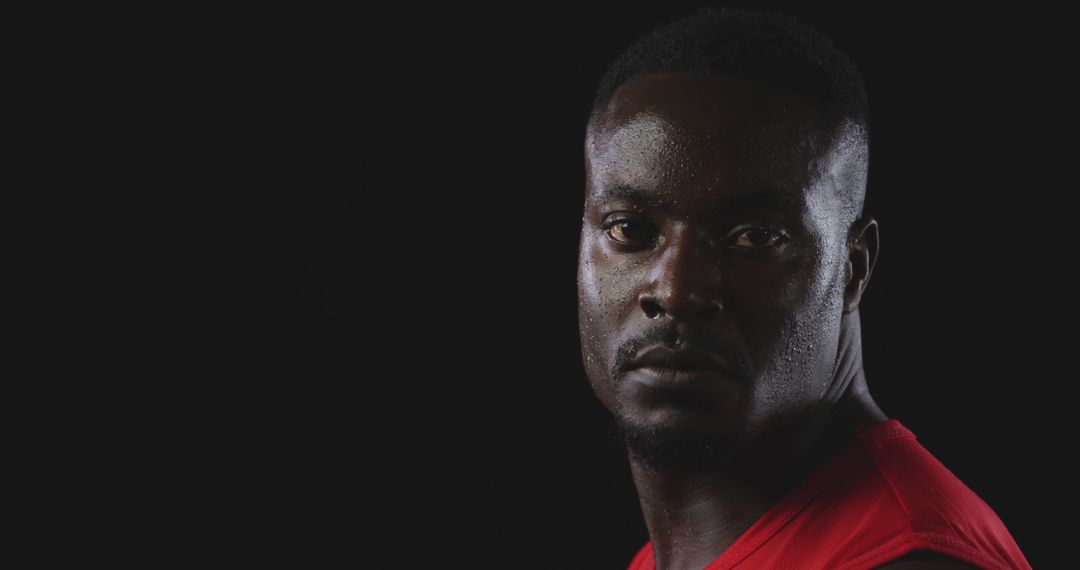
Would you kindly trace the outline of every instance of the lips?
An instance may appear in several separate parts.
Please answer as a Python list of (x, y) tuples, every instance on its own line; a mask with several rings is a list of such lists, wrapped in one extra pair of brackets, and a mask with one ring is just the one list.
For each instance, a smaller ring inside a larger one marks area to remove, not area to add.
[(674, 350), (662, 345), (658, 345), (644, 352), (631, 362), (632, 368), (670, 369), (684, 371), (725, 371), (729, 369), (728, 363), (722, 358), (712, 353), (690, 346)]
[(685, 390), (713, 390), (722, 388), (734, 379), (727, 361), (717, 355), (692, 346), (685, 345), (677, 350), (663, 345), (656, 345), (642, 353), (631, 361), (627, 376), (629, 386), (643, 386), (655, 393), (660, 392), (668, 393), (681, 392)]

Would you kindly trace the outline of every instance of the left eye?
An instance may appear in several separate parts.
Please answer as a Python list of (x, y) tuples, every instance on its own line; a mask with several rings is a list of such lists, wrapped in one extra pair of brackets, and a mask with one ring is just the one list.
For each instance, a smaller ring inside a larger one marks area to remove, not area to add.
[(784, 235), (778, 231), (763, 227), (754, 227), (741, 231), (734, 236), (733, 244), (737, 247), (755, 248), (768, 247), (773, 247), (784, 240)]

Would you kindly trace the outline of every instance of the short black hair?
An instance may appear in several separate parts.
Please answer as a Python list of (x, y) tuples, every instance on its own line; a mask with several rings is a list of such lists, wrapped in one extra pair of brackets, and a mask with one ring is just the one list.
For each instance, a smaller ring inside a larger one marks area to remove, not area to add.
[(699, 72), (747, 78), (804, 95), (819, 106), (824, 120), (824, 148), (834, 148), (855, 166), (847, 190), (843, 194), (849, 222), (862, 214), (869, 155), (869, 106), (862, 74), (851, 60), (825, 35), (793, 16), (781, 12), (708, 5), (703, 5), (694, 13), (663, 25), (637, 39), (610, 64), (600, 80), (595, 94), (590, 121), (604, 110), (617, 89), (630, 78), (640, 73)]

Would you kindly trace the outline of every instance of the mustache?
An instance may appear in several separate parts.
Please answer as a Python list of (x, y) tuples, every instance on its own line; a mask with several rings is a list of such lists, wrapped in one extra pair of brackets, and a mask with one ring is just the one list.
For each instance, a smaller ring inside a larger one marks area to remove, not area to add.
[(736, 378), (743, 381), (749, 381), (752, 377), (752, 364), (749, 358), (730, 344), (725, 343), (715, 335), (710, 335), (697, 331), (692, 331), (676, 326), (662, 326), (651, 328), (619, 345), (616, 351), (612, 377), (618, 378), (630, 370), (632, 360), (645, 348), (658, 344), (665, 343), (674, 346), (681, 344), (689, 344), (722, 357), (729, 363)]

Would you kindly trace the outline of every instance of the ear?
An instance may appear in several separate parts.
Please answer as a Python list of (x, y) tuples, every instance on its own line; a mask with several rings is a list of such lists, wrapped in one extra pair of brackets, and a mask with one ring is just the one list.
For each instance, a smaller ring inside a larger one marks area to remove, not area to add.
[(879, 225), (872, 217), (864, 217), (855, 221), (850, 228), (848, 244), (848, 258), (846, 266), (846, 283), (844, 297), (844, 315), (857, 309), (862, 295), (866, 288), (879, 253)]

